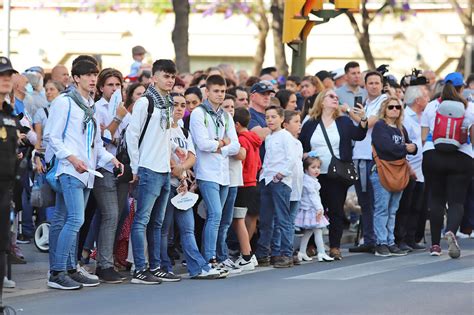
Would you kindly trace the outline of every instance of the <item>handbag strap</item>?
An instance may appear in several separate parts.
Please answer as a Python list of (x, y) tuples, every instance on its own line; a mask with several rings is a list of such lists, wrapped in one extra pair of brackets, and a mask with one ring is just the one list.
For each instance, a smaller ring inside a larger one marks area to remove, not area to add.
[(330, 142), (323, 122), (321, 118), (319, 121), (319, 125), (320, 125), (325, 139), (326, 143), (333, 158), (336, 158), (332, 148), (332, 146)]

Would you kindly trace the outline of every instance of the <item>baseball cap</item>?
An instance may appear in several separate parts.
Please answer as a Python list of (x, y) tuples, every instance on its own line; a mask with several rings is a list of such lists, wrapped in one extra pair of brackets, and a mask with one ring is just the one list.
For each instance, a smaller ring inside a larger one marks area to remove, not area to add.
[(321, 81), (323, 81), (327, 78), (332, 78), (330, 79), (334, 80), (335, 74), (336, 73), (331, 73), (327, 71), (323, 70), (318, 72), (314, 75)]
[(330, 72), (333, 74), (334, 74), (333, 79), (336, 80), (340, 78), (345, 75), (345, 73), (343, 68), (339, 68)]
[(139, 45), (132, 48), (132, 54), (135, 55), (141, 55), (146, 53), (146, 51), (144, 47)]
[(9, 59), (3, 56), (0, 56), (0, 73), (8, 72), (13, 73), (17, 73), (19, 72), (14, 69), (13, 68), (11, 62)]
[(40, 73), (43, 77), (44, 75), (44, 69), (42, 67), (38, 66), (35, 66), (31, 67), (25, 70), (25, 74), (27, 72), (33, 72)]
[(446, 83), (451, 82), (453, 86), (457, 87), (465, 85), (464, 84), (464, 80), (462, 74), (458, 72), (452, 72), (454, 73), (450, 73), (445, 77), (444, 81), (445, 85)]
[(257, 83), (256, 83), (251, 87), (250, 94), (257, 93), (264, 93), (269, 91), (271, 92), (275, 92), (273, 86), (271, 82), (267, 81), (261, 81)]

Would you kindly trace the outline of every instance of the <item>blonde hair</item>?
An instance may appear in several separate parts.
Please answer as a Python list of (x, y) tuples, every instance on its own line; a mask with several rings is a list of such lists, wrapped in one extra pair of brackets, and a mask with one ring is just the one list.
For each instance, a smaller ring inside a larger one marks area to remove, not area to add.
[(386, 112), (390, 102), (394, 101), (398, 103), (401, 106), (400, 113), (399, 117), (395, 120), (395, 124), (398, 129), (403, 133), (403, 119), (404, 109), (403, 105), (399, 99), (395, 97), (389, 97), (383, 102), (382, 103), (379, 112), (379, 119), (381, 119), (385, 121), (385, 123), (389, 124), (388, 118), (386, 116)]
[[(323, 101), (329, 91), (331, 91), (335, 92), (335, 90), (333, 89), (325, 89), (319, 93), (316, 98), (311, 109), (309, 110), (309, 114), (310, 118), (314, 119), (318, 119), (322, 116), (323, 108)], [(339, 107), (337, 107), (334, 112), (333, 115), (333, 119), (334, 119), (338, 118), (341, 114)]]

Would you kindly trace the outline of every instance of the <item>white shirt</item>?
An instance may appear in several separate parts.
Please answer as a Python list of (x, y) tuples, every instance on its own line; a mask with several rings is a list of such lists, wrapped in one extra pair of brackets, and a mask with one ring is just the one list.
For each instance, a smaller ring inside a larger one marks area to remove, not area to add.
[[(322, 121), (318, 125), (310, 140), (311, 151), (315, 151), (321, 161), (321, 174), (327, 174), (329, 166), (332, 156), (326, 142), (321, 126)], [(334, 154), (337, 158), (340, 158), (339, 145), (340, 147), (340, 136), (338, 131), (336, 122), (335, 121), (328, 127), (326, 127), (326, 131), (333, 150)]]
[[(190, 121), (190, 129), (196, 151), (196, 163), (194, 167), (195, 174), (197, 179), (216, 183), (226, 186), (230, 184), (229, 167), (229, 157), (235, 155), (239, 152), (240, 146), (232, 117), (226, 112), (223, 113), (223, 119), (225, 122), (225, 126), (221, 126), (216, 129), (213, 119), (203, 108), (199, 107), (194, 110), (191, 114)], [(216, 153), (219, 143), (217, 139), (222, 139), (226, 137), (230, 138), (230, 144), (221, 148), (221, 153)]]
[[(421, 127), (429, 128), (429, 133), (427, 139), (423, 148), (423, 152), (434, 149), (434, 144), (432, 140), (432, 135), (434, 130), (434, 126), (436, 114), (438, 108), (440, 104), (438, 100), (434, 100), (428, 104), (423, 113), (421, 121)], [(474, 103), (469, 103), (467, 108), (465, 112), (465, 118), (468, 122), (468, 125), (472, 125), (474, 121)], [(458, 151), (462, 152), (474, 158), (474, 154), (472, 144), (465, 143), (461, 145)]]
[[(353, 149), (353, 159), (356, 160), (358, 159), (363, 160), (372, 160), (372, 135), (373, 127), (368, 129), (366, 136), (363, 141), (357, 141)], [(387, 94), (383, 94), (371, 101), (367, 98), (365, 109), (367, 118), (375, 117), (373, 116), (378, 117), (381, 104), (387, 99)]]
[(290, 201), (297, 201), (301, 200), (303, 189), (303, 178), (304, 174), (303, 163), (303, 148), (301, 143), (298, 139), (294, 138), (294, 146), (292, 151), (295, 156), (295, 163), (293, 169), (292, 182), (291, 186), (292, 190), (290, 198)]
[[(170, 138), (186, 155), (191, 154), (196, 155), (190, 132), (188, 133), (188, 137), (186, 138), (181, 127), (179, 126), (175, 128), (171, 128), (170, 133)], [(177, 187), (179, 186), (179, 181), (176, 177), (172, 176), (170, 182), (172, 186)], [(174, 153), (171, 154), (171, 159), (177, 163), (181, 163), (179, 157)]]
[(300, 209), (305, 210), (312, 210), (312, 209), (317, 211), (324, 208), (321, 201), (319, 190), (320, 191), (321, 186), (317, 178), (311, 176), (307, 174), (304, 174), (303, 183), (303, 193), (300, 205)]
[[(91, 169), (95, 170), (98, 165), (102, 167), (114, 158), (104, 147), (101, 139), (99, 125), (94, 139), (94, 130), (92, 121), (87, 124), (87, 128), (83, 132), (83, 125), (84, 111), (69, 97), (65, 95), (61, 95), (54, 100), (50, 108), (50, 112), (44, 135), (48, 143), (47, 151), (50, 158), (54, 154), (59, 161), (56, 176), (63, 174), (68, 174), (77, 178), (89, 188), (93, 188), (94, 180), (94, 175), (87, 172), (81, 174), (76, 171), (74, 167), (66, 158), (73, 155), (84, 162)], [(84, 99), (91, 107), (93, 103), (92, 99), (88, 100)], [(66, 127), (66, 123), (69, 110), (69, 104), (71, 104), (70, 109), (69, 120)], [(63, 131), (66, 130), (64, 140), (63, 139)]]
[(236, 159), (230, 156), (229, 161), (229, 167), (230, 187), (237, 187), (242, 186), (244, 185), (243, 180), (243, 172), (242, 161)]
[[(162, 128), (161, 123), (161, 110), (155, 107), (140, 147), (139, 146), (139, 139), (145, 124), (147, 118), (148, 102), (147, 97), (141, 97), (136, 102), (134, 106), (129, 125), (126, 132), (126, 139), (128, 152), (131, 160), (131, 164), (132, 174), (137, 174), (139, 167), (143, 167), (159, 173), (166, 173), (170, 172), (170, 160), (171, 152), (170, 129)], [(177, 147), (173, 143), (173, 148)]]
[[(416, 113), (411, 108), (407, 106), (404, 112), (404, 119), (403, 124), (408, 134), (409, 139), (420, 148), (422, 147), (420, 119)], [(417, 182), (424, 182), (424, 178), (422, 170), (422, 164), (423, 154), (422, 150), (418, 150), (416, 155), (412, 155), (408, 154), (406, 157), (410, 165), (415, 172), (417, 177)]]
[(290, 153), (294, 148), (294, 137), (289, 132), (284, 129), (282, 129), (268, 135), (265, 139), (265, 149), (266, 151), (260, 177), (260, 181), (265, 179), (265, 185), (267, 185), (273, 181), (274, 176), (278, 173), (282, 174), (284, 176), (282, 182), (291, 188), (292, 186), (292, 178), (294, 166), (296, 162), (295, 155)]
[[(95, 103), (96, 109), (97, 125), (100, 126), (102, 125), (107, 127), (111, 124), (115, 115), (110, 112), (109, 108), (109, 104), (103, 97)], [(131, 117), (130, 113), (127, 113), (120, 124), (112, 138), (116, 139), (120, 137), (121, 133), (128, 125)], [(105, 145), (106, 150), (115, 156), (117, 151), (117, 147), (110, 143)], [(103, 167), (103, 168), (112, 173), (114, 167), (112, 163), (109, 163)], [(110, 134), (108, 130), (103, 133), (107, 132)]]

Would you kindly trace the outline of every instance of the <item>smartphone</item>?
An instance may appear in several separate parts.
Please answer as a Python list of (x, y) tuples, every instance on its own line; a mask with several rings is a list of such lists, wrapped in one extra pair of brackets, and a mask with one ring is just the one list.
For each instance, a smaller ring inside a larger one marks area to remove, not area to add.
[(356, 106), (360, 108), (362, 107), (357, 104), (362, 104), (362, 97), (360, 96), (356, 96), (354, 99), (354, 107), (356, 107)]

